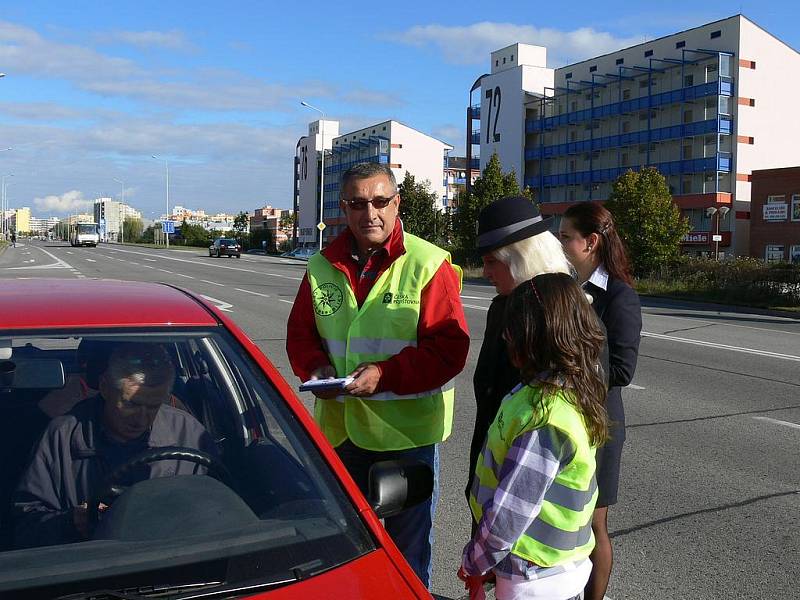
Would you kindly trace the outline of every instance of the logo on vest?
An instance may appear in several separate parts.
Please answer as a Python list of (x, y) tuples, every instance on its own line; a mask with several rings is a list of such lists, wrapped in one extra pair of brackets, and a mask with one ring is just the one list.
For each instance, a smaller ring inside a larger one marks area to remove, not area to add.
[(382, 301), (383, 304), (408, 305), (416, 305), (420, 304), (419, 298), (408, 294), (387, 292), (383, 294)]
[(333, 314), (339, 310), (343, 303), (343, 292), (335, 283), (324, 283), (315, 289), (312, 293), (313, 308), (316, 313), (321, 316), (328, 316)]

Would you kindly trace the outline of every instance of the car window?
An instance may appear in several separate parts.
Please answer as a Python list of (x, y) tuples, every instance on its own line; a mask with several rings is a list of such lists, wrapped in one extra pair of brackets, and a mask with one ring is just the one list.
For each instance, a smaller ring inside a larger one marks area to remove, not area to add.
[(4, 412), (0, 427), (0, 593), (29, 591), (49, 597), (113, 587), (124, 579), (126, 589), (211, 589), (255, 578), (276, 586), (333, 568), (374, 549), (374, 544), (333, 473), (263, 371), (233, 337), (223, 331), (191, 329), (164, 334), (157, 331), (43, 333), (0, 337), (0, 406)]

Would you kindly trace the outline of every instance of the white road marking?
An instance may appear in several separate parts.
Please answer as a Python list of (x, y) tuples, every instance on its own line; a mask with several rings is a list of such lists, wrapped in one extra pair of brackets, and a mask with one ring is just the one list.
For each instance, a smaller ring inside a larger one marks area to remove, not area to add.
[(141, 264), (133, 261), (129, 261), (130, 263), (131, 264), (139, 266)]
[(86, 258), (87, 262), (96, 262), (96, 260), (94, 259), (87, 258), (87, 260)]
[(67, 251), (67, 254), (73, 254), (73, 252), (71, 251)]
[(147, 268), (154, 269), (155, 267), (148, 265), (140, 265), (143, 266), (145, 268)]
[[(688, 321), (693, 323), (697, 323), (724, 326), (743, 328), (774, 333), (779, 333), (791, 335), (800, 335), (800, 332), (795, 332), (752, 326), (723, 322), (705, 320), (701, 318), (680, 317), (674, 315), (654, 314), (643, 311), (643, 314), (658, 318), (667, 318)], [(775, 324), (785, 324), (796, 323), (796, 320), (786, 317), (776, 317)]]
[(205, 299), (217, 305), (220, 310), (227, 312), (233, 312), (229, 309), (234, 305), (223, 301), (206, 295), (199, 295)]
[[(297, 281), (301, 281), (303, 277), (294, 277), (286, 275), (272, 273), (268, 273), (251, 269), (229, 266), (214, 262), (200, 263), (195, 260), (186, 259), (165, 255), (154, 255), (158, 258), (194, 264), (196, 265), (201, 264), (205, 266), (211, 266), (217, 268), (226, 269), (243, 272), (269, 276)], [(129, 250), (117, 250), (119, 252), (143, 255), (149, 255), (147, 253)], [(292, 264), (297, 264), (295, 260)]]
[(179, 273), (177, 275), (182, 277), (190, 279), (194, 279), (194, 277), (192, 276), (187, 275)]
[(625, 387), (635, 390), (644, 390), (647, 388), (633, 384), (629, 384), (629, 385)]
[(202, 279), (199, 281), (206, 283), (222, 287), (226, 287), (224, 286), (226, 285), (215, 282), (207, 280), (202, 280)]
[(77, 273), (77, 270), (69, 264), (46, 250), (42, 248), (37, 248), (42, 252), (52, 258), (56, 262), (51, 264), (43, 265), (16, 267), (9, 267), (8, 270), (12, 270), (25, 269), (30, 270), (37, 269), (35, 270), (52, 269), (59, 269), (63, 268), (70, 269)]
[(263, 297), (267, 298), (271, 297), (269, 295), (244, 289), (238, 288), (233, 288), (237, 291), (243, 292)]
[(463, 294), (459, 297), (469, 299), (487, 300), (491, 300), (494, 298), (490, 297), (481, 296), (477, 296), (463, 295)]
[(159, 262), (155, 259), (147, 258), (144, 258), (145, 261), (154, 262)]
[(793, 428), (800, 429), (800, 424), (779, 420), (766, 417), (762, 417), (753, 417), (754, 419), (768, 422)]
[(167, 273), (171, 274), (174, 272), (164, 269), (158, 268), (157, 270)]
[(640, 336), (677, 342), (714, 348), (755, 355), (800, 362), (800, 356), (790, 355), (749, 348), (733, 346), (729, 345), (705, 341), (697, 340), (647, 332), (642, 332)]
[(283, 299), (279, 299), (279, 301), (290, 304), (293, 304), (293, 301)]
[(488, 307), (485, 307), (467, 304), (462, 303), (462, 307), (469, 308), (477, 310), (488, 311)]

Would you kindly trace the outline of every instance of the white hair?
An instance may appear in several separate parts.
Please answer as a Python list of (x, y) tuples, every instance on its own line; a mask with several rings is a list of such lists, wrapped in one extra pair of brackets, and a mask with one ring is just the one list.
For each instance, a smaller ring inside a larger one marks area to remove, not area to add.
[(560, 241), (549, 231), (541, 233), (510, 244), (497, 249), (492, 252), (493, 256), (507, 266), (516, 286), (538, 275), (545, 273), (561, 273), (572, 275), (571, 266), (565, 255)]

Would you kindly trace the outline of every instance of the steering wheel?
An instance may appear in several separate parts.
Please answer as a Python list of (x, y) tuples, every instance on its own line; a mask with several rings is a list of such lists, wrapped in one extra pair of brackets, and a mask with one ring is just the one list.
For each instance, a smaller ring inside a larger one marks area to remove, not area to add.
[(94, 530), (98, 520), (98, 505), (102, 502), (107, 505), (111, 505), (114, 501), (126, 491), (127, 487), (116, 483), (131, 471), (137, 468), (156, 462), (167, 460), (179, 460), (193, 463), (207, 468), (208, 474), (231, 488), (233, 480), (228, 470), (220, 459), (205, 452), (193, 448), (174, 446), (163, 447), (151, 448), (137, 455), (118, 467), (107, 477), (97, 493), (92, 496), (87, 508), (87, 513), (90, 531)]

